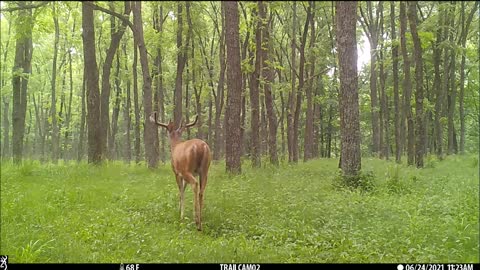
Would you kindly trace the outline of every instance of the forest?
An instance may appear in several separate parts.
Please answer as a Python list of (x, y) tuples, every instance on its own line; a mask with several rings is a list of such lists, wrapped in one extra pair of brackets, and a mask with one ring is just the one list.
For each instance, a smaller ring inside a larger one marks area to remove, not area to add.
[(479, 159), (480, 91), (479, 1), (173, 1), (0, 1), (0, 53), (1, 231), (0, 252), (16, 262), (164, 262), (479, 262)]

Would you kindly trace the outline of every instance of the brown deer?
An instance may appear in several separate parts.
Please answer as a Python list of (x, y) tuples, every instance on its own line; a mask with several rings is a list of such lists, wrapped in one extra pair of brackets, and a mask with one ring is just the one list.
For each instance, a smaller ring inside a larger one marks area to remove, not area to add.
[[(204, 193), (207, 182), (208, 172), (211, 160), (211, 153), (208, 144), (202, 140), (198, 139), (193, 139), (182, 142), (181, 135), (184, 130), (195, 125), (198, 119), (198, 114), (192, 123), (184, 125), (180, 121), (180, 125), (177, 129), (176, 124), (171, 121), (167, 124), (161, 123), (157, 120), (157, 113), (153, 112), (150, 116), (150, 121), (166, 129), (168, 133), (170, 144), (172, 168), (176, 178), (176, 181), (180, 191), (180, 219), (183, 219), (184, 207), (184, 192), (187, 183), (190, 184), (194, 193), (194, 213), (197, 230), (202, 231), (201, 214), (203, 206)], [(200, 182), (193, 176), (198, 174)]]

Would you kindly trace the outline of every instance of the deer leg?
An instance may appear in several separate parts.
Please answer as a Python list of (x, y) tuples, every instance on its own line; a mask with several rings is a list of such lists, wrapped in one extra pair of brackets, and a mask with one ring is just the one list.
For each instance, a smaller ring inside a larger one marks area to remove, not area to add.
[(200, 175), (200, 190), (199, 194), (200, 204), (200, 211), (202, 211), (204, 203), (204, 192), (206, 187), (208, 175), (207, 176), (207, 172), (201, 172)]
[(180, 218), (182, 221), (184, 214), (184, 193), (186, 184), (185, 181), (182, 176), (178, 175), (176, 175), (176, 181), (179, 188), (179, 200)]
[(192, 174), (188, 173), (189, 174), (184, 175), (185, 179), (191, 184), (193, 192), (194, 192), (194, 211), (195, 221), (197, 226), (197, 230), (201, 231), (202, 230), (201, 217), (200, 200), (199, 196), (200, 190), (200, 185), (199, 183)]

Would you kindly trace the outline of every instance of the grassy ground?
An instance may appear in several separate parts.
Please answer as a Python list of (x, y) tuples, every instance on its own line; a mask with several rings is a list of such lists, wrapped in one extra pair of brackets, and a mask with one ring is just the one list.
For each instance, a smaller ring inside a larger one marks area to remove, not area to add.
[(8, 164), (1, 165), (1, 254), (8, 254), (10, 262), (115, 262), (128, 261), (141, 263), (150, 262), (320, 262), (479, 262), (479, 171), (478, 158), (474, 156), (452, 156), (441, 162), (431, 159), (427, 159), (427, 168), (421, 170), (380, 160), (364, 158), (362, 166), (364, 172), (373, 171), (375, 188), (367, 192), (357, 191), (336, 187), (337, 160), (321, 159), (293, 166), (283, 165), (279, 168), (250, 169), (248, 164), (244, 164), (242, 175), (233, 177), (225, 173), (223, 164), (213, 165), (205, 195), (204, 230), (198, 233), (193, 220), (193, 197), (190, 187), (186, 191), (185, 219), (180, 222), (178, 208), (178, 190), (169, 164), (154, 171), (138, 166), (114, 163), (96, 167), (83, 164), (42, 165), (31, 161), (19, 167)]

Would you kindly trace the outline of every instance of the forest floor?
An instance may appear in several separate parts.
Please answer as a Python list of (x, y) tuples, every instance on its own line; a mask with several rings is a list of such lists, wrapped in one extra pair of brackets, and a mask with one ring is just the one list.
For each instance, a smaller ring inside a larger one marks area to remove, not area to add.
[(338, 159), (320, 159), (294, 165), (283, 164), (278, 169), (268, 166), (253, 170), (247, 161), (243, 165), (243, 175), (231, 176), (225, 173), (224, 163), (212, 164), (205, 195), (205, 206), (203, 214), (203, 231), (197, 231), (193, 219), (193, 196), (190, 186), (186, 191), (184, 221), (179, 220), (178, 189), (169, 164), (161, 165), (159, 169), (151, 170), (141, 166), (113, 162), (96, 167), (83, 163), (73, 163), (55, 165), (26, 162), (21, 167), (6, 163), (1, 164), (1, 254), (9, 255), (9, 262), (58, 263), (116, 263), (123, 262), (152, 263), (175, 262), (238, 263), (248, 262), (257, 263), (317, 263), (460, 262), (479, 263), (479, 162), (477, 155), (451, 156), (442, 161), (427, 157), (426, 168), (421, 170), (387, 161), (370, 158), (362, 158), (362, 170), (373, 175), (371, 189), (366, 191), (343, 188), (336, 184)]

